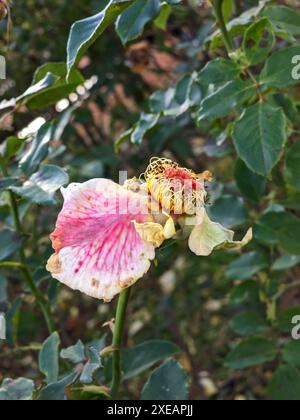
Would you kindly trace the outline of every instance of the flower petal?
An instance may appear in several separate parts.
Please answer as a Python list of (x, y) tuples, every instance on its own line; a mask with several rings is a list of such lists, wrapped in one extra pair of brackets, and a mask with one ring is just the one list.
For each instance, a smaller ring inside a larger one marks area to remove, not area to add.
[(55, 253), (50, 259), (47, 266), (53, 277), (72, 288), (81, 291), (90, 296), (109, 301), (124, 288), (128, 287), (133, 284), (147, 272), (151, 265), (150, 261), (155, 258), (155, 249), (153, 244), (144, 241), (135, 229), (133, 222), (143, 223), (147, 221), (148, 215), (147, 203), (142, 196), (127, 190), (111, 181), (104, 179), (94, 179), (82, 184), (72, 184), (66, 189), (62, 191), (65, 199), (64, 206), (58, 218), (56, 228), (51, 237)]
[(248, 244), (252, 239), (252, 229), (249, 230), (246, 235), (242, 241), (234, 241), (234, 232), (230, 230), (225, 228), (221, 225), (210, 220), (205, 210), (204, 209), (202, 221), (194, 227), (190, 236), (189, 241), (189, 246), (192, 252), (199, 256), (207, 256), (211, 254), (215, 249), (226, 248), (234, 250), (237, 250)]
[(141, 223), (134, 222), (135, 227), (137, 231), (141, 237), (144, 241), (152, 243), (156, 247), (160, 247), (165, 240), (173, 237), (176, 233), (176, 231), (173, 219), (169, 217), (163, 227), (160, 223), (151, 222)]

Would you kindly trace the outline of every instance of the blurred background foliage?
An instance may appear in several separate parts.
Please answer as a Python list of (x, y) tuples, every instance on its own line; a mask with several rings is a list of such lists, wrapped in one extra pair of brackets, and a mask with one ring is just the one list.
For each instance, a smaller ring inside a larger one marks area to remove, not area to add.
[[(196, 74), (214, 59), (225, 56), (222, 40), (211, 36), (217, 28), (209, 3), (196, 0), (177, 2), (145, 28), (143, 35), (124, 47), (112, 24), (80, 59), (71, 91), (59, 91), (55, 101), (48, 106), (49, 92), (32, 102), (32, 96), (17, 100), (15, 109), (9, 107), (11, 98), (19, 98), (31, 84), (37, 69), (50, 62), (66, 63), (66, 46), (71, 25), (76, 21), (98, 13), (109, 2), (102, 0), (17, 0), (12, 7), (12, 34), (7, 44), (6, 21), (1, 22), (1, 51), (7, 58), (7, 79), (0, 84), (1, 106), (1, 157), (9, 162), (9, 172), (0, 181), (1, 191), (6, 191), (5, 178), (17, 195), (23, 233), (12, 237), (8, 191), (1, 193), (0, 212), (1, 217), (0, 250), (1, 261), (16, 260), (14, 253), (22, 244), (35, 284), (50, 303), (63, 348), (74, 345), (79, 339), (86, 343), (106, 336), (110, 343), (109, 321), (114, 317), (115, 303), (107, 305), (61, 286), (45, 272), (45, 263), (52, 252), (49, 236), (61, 205), (61, 197), (54, 199), (54, 191), (65, 182), (66, 172), (71, 181), (81, 182), (98, 176), (118, 180), (118, 170), (127, 170), (130, 176), (142, 173), (152, 156), (165, 156), (198, 172), (210, 169), (214, 175), (208, 206), (212, 218), (243, 234), (249, 225), (257, 225), (256, 238), (240, 256), (220, 251), (205, 259), (194, 257), (180, 244), (170, 243), (158, 251), (157, 265), (135, 286), (129, 309), (125, 341), (128, 348), (153, 339), (165, 339), (174, 343), (182, 350), (176, 357), (190, 378), (190, 399), (290, 399), (300, 399), (300, 343), (291, 341), (291, 317), (299, 312), (300, 246), (290, 232), (299, 227), (299, 169), (296, 176), (293, 151), (287, 164), (283, 159), (270, 175), (253, 173), (238, 157), (232, 141), (232, 124), (239, 117), (243, 104), (229, 115), (199, 121), (197, 110), (202, 99), (208, 95), (210, 87), (194, 80), (191, 94), (183, 100), (177, 90), (177, 109), (165, 103), (161, 92), (173, 86), (186, 75)], [(33, 294), (22, 282), (17, 270), (2, 266), (0, 284), (0, 310), (7, 314), (8, 341), (0, 341), (0, 379), (24, 377), (42, 383), (37, 354), (48, 335)], [(299, 137), (299, 87), (270, 92), (269, 101), (283, 109), (289, 122), (290, 145), (296, 144)], [(296, 43), (300, 35), (300, 7), (298, 1), (288, 0), (270, 3), (291, 7), (294, 21), (277, 28), (275, 49), (285, 48)], [(34, 175), (42, 163), (62, 168), (64, 174), (55, 172), (53, 192), (26, 192), (20, 183)], [(266, 210), (274, 213), (284, 211), (284, 217), (295, 217), (295, 224), (289, 219), (279, 241), (265, 238), (267, 226), (260, 219)], [(122, 137), (116, 150), (115, 141), (139, 120), (140, 112), (170, 108), (145, 131), (140, 121), (135, 143), (128, 141), (130, 133)], [(227, 22), (258, 5), (257, 0), (226, 0), (224, 10)], [(137, 399), (148, 375), (147, 371), (125, 382), (122, 394), (128, 398)], [(256, 19), (254, 15), (244, 22), (233, 42), (240, 46), (243, 33)], [(47, 141), (43, 123), (52, 121), (51, 135)], [(68, 398), (84, 397), (75, 388), (68, 393)], [(62, 64), (59, 84), (65, 84), (65, 69)], [(101, 372), (95, 381), (99, 385), (107, 385)], [(11, 149), (15, 145), (16, 153), (8, 153), (7, 138), (11, 138)], [(43, 150), (33, 145), (34, 140), (47, 144)], [(40, 81), (47, 71), (35, 75), (35, 82)], [(297, 242), (294, 247), (284, 244), (291, 241)], [(285, 164), (291, 173), (286, 179)], [(294, 395), (288, 395), (286, 390), (292, 388)], [(7, 253), (8, 243), (13, 247)], [(277, 26), (273, 15), (272, 25)]]

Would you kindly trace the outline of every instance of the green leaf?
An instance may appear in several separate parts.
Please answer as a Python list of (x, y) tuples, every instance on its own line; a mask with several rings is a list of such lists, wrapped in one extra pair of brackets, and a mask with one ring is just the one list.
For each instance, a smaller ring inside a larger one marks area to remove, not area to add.
[(275, 43), (275, 37), (274, 33), (273, 28), (268, 18), (262, 18), (252, 24), (247, 30), (244, 37), (243, 42), (243, 48), (245, 52), (246, 57), (250, 65), (256, 65), (264, 61), (272, 49)]
[(276, 356), (276, 347), (275, 343), (269, 340), (263, 338), (257, 337), (246, 339), (238, 344), (227, 356), (225, 362), (225, 366), (231, 369), (242, 369), (254, 366), (273, 361)]
[(78, 373), (76, 372), (72, 372), (56, 382), (48, 385), (44, 388), (41, 391), (39, 395), (38, 400), (47, 401), (62, 401), (66, 399), (66, 395), (65, 392), (66, 388), (75, 383), (78, 378)]
[(7, 281), (4, 277), (0, 275), (0, 304), (6, 302), (7, 298)]
[(238, 159), (235, 169), (235, 177), (236, 183), (240, 191), (246, 199), (256, 202), (260, 200), (265, 192), (266, 186), (266, 178), (263, 177), (251, 171), (241, 159)]
[(286, 88), (295, 85), (299, 83), (299, 78), (295, 77), (294, 73), (295, 73), (296, 64), (293, 57), (300, 56), (300, 46), (292, 46), (294, 47), (285, 48), (272, 54), (270, 58), (267, 60), (260, 76), (260, 81), (264, 86), (266, 88), (272, 87), (275, 88)]
[(43, 344), (41, 350), (39, 354), (39, 367), (40, 371), (44, 374), (46, 378), (46, 382), (48, 385), (54, 382), (57, 382), (59, 373), (59, 351), (60, 339), (58, 333), (54, 332)]
[(198, 75), (198, 79), (199, 83), (206, 85), (215, 84), (223, 84), (227, 82), (231, 82), (234, 79), (238, 77), (241, 71), (241, 67), (235, 62), (231, 60), (226, 60), (222, 58), (218, 58), (208, 62), (204, 68), (200, 71)]
[(22, 158), (20, 162), (20, 167), (26, 175), (30, 175), (34, 173), (38, 168), (40, 163), (45, 159), (48, 154), (49, 147), (49, 143), (52, 139), (53, 134), (54, 130), (53, 124), (49, 123), (46, 123), (38, 130), (27, 152)]
[(101, 358), (97, 349), (93, 348), (92, 346), (88, 346), (85, 351), (88, 360), (83, 369), (80, 378), (80, 382), (84, 384), (89, 384), (93, 382), (93, 376), (96, 371), (102, 366)]
[(165, 91), (158, 91), (153, 94), (150, 98), (149, 104), (151, 112), (155, 114), (161, 113), (166, 116), (170, 116), (177, 117), (187, 111), (191, 107), (200, 101), (201, 97), (201, 92), (200, 87), (196, 80), (197, 76), (195, 72), (194, 73), (186, 75), (174, 86)]
[(215, 201), (208, 211), (209, 215), (214, 221), (219, 223), (225, 227), (230, 228), (241, 225), (246, 222), (247, 218), (247, 211), (245, 207), (243, 199), (234, 196), (228, 195), (223, 195)]
[(154, 22), (156, 27), (162, 30), (166, 31), (167, 29), (168, 22), (172, 12), (172, 7), (167, 3), (162, 3), (159, 15), (157, 17)]
[(17, 98), (16, 97), (16, 102), (19, 103), (23, 102), (28, 99), (33, 97), (38, 94), (42, 91), (49, 88), (54, 85), (56, 81), (56, 77), (52, 74), (51, 73), (47, 73), (44, 77), (44, 78), (33, 84), (21, 95)]
[(85, 349), (84, 345), (80, 339), (75, 345), (62, 350), (60, 356), (61, 354), (61, 358), (68, 360), (73, 363), (76, 364), (83, 362), (86, 357), (85, 354)]
[(188, 400), (188, 379), (186, 374), (178, 362), (174, 360), (169, 360), (154, 371), (145, 385), (142, 392), (141, 400), (158, 400), (165, 401)]
[(6, 139), (0, 146), (0, 156), (5, 164), (7, 164), (9, 160), (17, 154), (22, 148), (25, 142), (17, 137), (11, 136)]
[(180, 352), (180, 349), (174, 344), (170, 342), (163, 340), (151, 340), (138, 345), (130, 349), (122, 351), (122, 369), (124, 373), (124, 379), (128, 379), (138, 375), (151, 367), (156, 363), (163, 359), (174, 355)]
[(283, 360), (289, 364), (293, 365), (296, 367), (300, 368), (300, 341), (292, 341), (285, 345), (285, 346), (283, 350)]
[(150, 114), (142, 113), (139, 120), (135, 125), (131, 134), (131, 142), (136, 145), (140, 145), (148, 131), (155, 127), (159, 119), (160, 115), (158, 114)]
[(277, 319), (276, 325), (279, 330), (283, 332), (291, 335), (293, 327), (295, 326), (292, 321), (295, 316), (300, 316), (300, 305), (292, 307), (291, 307), (285, 310), (280, 313)]
[(250, 252), (252, 253), (245, 254), (240, 257), (232, 263), (229, 266), (226, 272), (226, 276), (230, 279), (235, 280), (239, 279), (240, 280), (250, 279), (256, 274), (262, 271), (269, 266), (268, 260), (265, 255), (261, 252)]
[(133, 3), (132, 0), (111, 0), (104, 10), (95, 15), (76, 22), (72, 25), (68, 40), (67, 51), (67, 57), (68, 79), (73, 68), (88, 49), (104, 31), (110, 24), (114, 22), (119, 15)]
[(6, 190), (10, 187), (19, 183), (19, 179), (17, 178), (3, 178), (1, 179), (0, 180), (0, 191), (2, 191)]
[(282, 211), (278, 212), (272, 212), (272, 211), (265, 214), (259, 219), (254, 228), (254, 236), (258, 241), (268, 245), (273, 245), (277, 244), (288, 253), (292, 255), (300, 255), (300, 244), (299, 240), (300, 234), (300, 220), (295, 216), (287, 212)]
[(245, 110), (241, 117), (234, 125), (233, 134), (233, 138), (236, 149), (239, 156), (251, 170), (260, 175), (264, 176), (269, 175), (272, 170), (279, 160), (281, 156), (287, 137), (287, 125), (286, 118), (281, 108), (275, 108), (264, 102), (259, 102)]
[(266, 330), (267, 326), (266, 322), (262, 318), (262, 317), (255, 312), (247, 311), (248, 312), (243, 312), (235, 316), (230, 323), (230, 326), (234, 332), (242, 336), (247, 336), (254, 335), (262, 333)]
[(276, 400), (288, 401), (295, 400), (295, 401), (300, 400), (300, 375), (299, 371), (295, 367), (288, 365), (281, 365), (276, 371), (273, 376), (271, 380), (268, 388), (268, 392), (273, 399)]
[(281, 257), (280, 257), (276, 260), (272, 266), (272, 270), (277, 271), (286, 270), (292, 268), (298, 264), (300, 263), (300, 256), (292, 255), (285, 255)]
[(230, 303), (234, 305), (238, 305), (251, 301), (249, 302), (255, 301), (255, 302), (259, 300), (259, 288), (258, 284), (254, 281), (246, 281), (232, 288), (230, 294)]
[(135, 0), (133, 4), (129, 7), (121, 14), (116, 23), (116, 28), (117, 32), (121, 39), (123, 44), (125, 45), (129, 42), (139, 37), (143, 32), (145, 25), (149, 22), (157, 17), (160, 11), (161, 4), (160, 0)]
[(9, 189), (17, 194), (33, 203), (44, 205), (51, 205), (56, 203), (55, 192), (64, 185), (68, 183), (69, 179), (67, 173), (62, 169), (56, 166), (50, 165), (43, 165), (39, 171), (31, 176), (28, 181), (25, 182), (22, 187), (17, 187), (13, 186), (9, 188)]
[(268, 17), (275, 27), (276, 27), (280, 30), (284, 30), (294, 36), (300, 35), (300, 15), (299, 11), (295, 8), (291, 8), (280, 5), (275, 6), (270, 6), (265, 9), (262, 13), (262, 15)]
[(9, 379), (4, 379), (0, 388), (0, 401), (25, 401), (32, 400), (34, 389), (34, 381), (24, 378), (20, 378), (16, 380), (11, 379), (7, 378)]
[(0, 261), (3, 261), (12, 255), (17, 251), (19, 250), (22, 245), (24, 241), (24, 235), (22, 235), (15, 231), (8, 229), (2, 229), (0, 232)]
[(299, 141), (295, 143), (289, 148), (286, 158), (285, 171), (285, 177), (288, 184), (290, 186), (299, 192), (300, 192), (300, 164), (299, 166), (300, 158), (300, 141)]
[(199, 121), (206, 118), (210, 119), (215, 118), (223, 117), (230, 113), (238, 106), (242, 104), (251, 98), (256, 92), (255, 88), (252, 81), (234, 80), (221, 87), (217, 90), (208, 96), (204, 98), (200, 106), (198, 115)]

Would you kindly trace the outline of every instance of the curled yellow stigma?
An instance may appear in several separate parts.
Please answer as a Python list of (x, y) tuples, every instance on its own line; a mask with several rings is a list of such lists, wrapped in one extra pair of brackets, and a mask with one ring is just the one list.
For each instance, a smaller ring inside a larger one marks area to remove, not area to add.
[(159, 203), (164, 211), (177, 215), (187, 214), (192, 215), (196, 214), (198, 209), (204, 206), (207, 195), (205, 188), (205, 182), (211, 182), (212, 178), (211, 172), (207, 171), (201, 174), (196, 174), (191, 170), (181, 167), (176, 163), (169, 159), (161, 158), (152, 158), (150, 163), (144, 174), (143, 174), (152, 197)]

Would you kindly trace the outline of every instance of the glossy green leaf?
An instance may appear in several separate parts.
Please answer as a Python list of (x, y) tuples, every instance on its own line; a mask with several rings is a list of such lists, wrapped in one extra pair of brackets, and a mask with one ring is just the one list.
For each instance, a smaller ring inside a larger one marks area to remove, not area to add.
[(285, 177), (287, 182), (289, 186), (300, 192), (300, 163), (299, 165), (300, 159), (300, 141), (298, 141), (290, 147), (287, 153), (286, 159), (285, 170)]
[(226, 272), (227, 277), (230, 279), (235, 280), (239, 279), (240, 280), (250, 279), (256, 274), (268, 267), (268, 260), (265, 255), (261, 252), (252, 252), (243, 255), (233, 262), (229, 266)]
[(124, 374), (124, 379), (128, 379), (138, 375), (151, 367), (156, 363), (163, 359), (174, 355), (180, 352), (180, 349), (174, 344), (170, 342), (163, 340), (151, 340), (138, 345), (130, 349), (122, 351), (122, 367)]
[(46, 123), (36, 133), (28, 150), (22, 158), (20, 162), (20, 167), (26, 175), (30, 175), (34, 173), (38, 168), (40, 163), (45, 159), (48, 154), (49, 144), (52, 139), (54, 128), (51, 123)]
[(281, 108), (275, 108), (264, 102), (259, 102), (245, 110), (240, 119), (234, 124), (233, 135), (234, 143), (239, 156), (251, 170), (260, 175), (264, 176), (268, 175), (280, 159), (284, 145), (287, 139), (286, 124), (286, 118)]
[(3, 229), (1, 230), (0, 231), (0, 261), (3, 261), (12, 255), (17, 251), (19, 250), (22, 245), (24, 241), (24, 235), (19, 234), (19, 233), (9, 229)]
[(272, 54), (270, 58), (267, 60), (260, 76), (260, 82), (267, 88), (271, 87), (276, 88), (287, 88), (287, 87), (299, 84), (300, 77), (299, 75), (299, 71), (297, 71), (297, 62), (294, 61), (296, 56), (300, 56), (300, 46), (292, 46), (294, 47), (284, 48)]
[(272, 245), (277, 244), (288, 253), (292, 255), (300, 255), (300, 245), (299, 241), (300, 233), (300, 219), (293, 215), (287, 212), (279, 211), (281, 212), (268, 212), (259, 219), (254, 228), (254, 235), (257, 240), (265, 244)]
[(19, 181), (19, 179), (17, 178), (3, 178), (1, 179), (0, 180), (0, 191), (2, 191), (6, 190), (10, 187), (14, 185), (18, 185)]
[(246, 199), (256, 202), (261, 199), (265, 191), (267, 182), (265, 178), (251, 171), (241, 159), (238, 159), (235, 169), (235, 177), (236, 183), (240, 191)]
[(278, 316), (276, 323), (277, 326), (279, 330), (290, 335), (291, 335), (293, 327), (296, 327), (293, 323), (293, 318), (296, 316), (300, 316), (300, 305), (296, 306), (294, 306), (282, 311)]
[(154, 371), (145, 385), (142, 392), (141, 400), (158, 400), (165, 401), (188, 400), (188, 379), (186, 374), (178, 362), (174, 360), (169, 360)]
[(161, 4), (160, 0), (135, 0), (132, 5), (127, 8), (119, 17), (116, 23), (116, 28), (117, 32), (121, 39), (123, 44), (126, 44), (131, 41), (139, 37), (143, 32), (145, 25), (157, 17), (160, 11)]
[(246, 222), (247, 218), (247, 211), (242, 198), (237, 197), (229, 195), (223, 195), (214, 202), (212, 206), (208, 208), (209, 215), (212, 220), (221, 224), (226, 228), (230, 228), (241, 225)]
[(277, 352), (275, 343), (269, 340), (263, 338), (257, 337), (246, 339), (239, 343), (228, 355), (225, 360), (225, 366), (232, 369), (242, 369), (262, 364), (268, 362), (274, 361)]
[(69, 36), (67, 48), (67, 58), (68, 78), (72, 69), (88, 49), (104, 31), (109, 25), (113, 23), (120, 14), (134, 2), (131, 0), (111, 0), (105, 8), (100, 13), (82, 20), (75, 22), (72, 26)]
[(281, 257), (280, 257), (276, 260), (272, 266), (272, 268), (274, 271), (278, 271), (285, 270), (292, 268), (298, 264), (300, 264), (300, 256), (292, 255), (285, 255)]
[(283, 349), (283, 360), (289, 364), (294, 366), (300, 368), (300, 340), (298, 341), (292, 341), (285, 345)]
[(267, 18), (262, 18), (252, 24), (247, 30), (244, 37), (243, 44), (243, 48), (245, 52), (246, 57), (248, 61), (251, 65), (256, 65), (264, 61), (272, 49), (274, 45), (275, 41), (275, 37), (272, 25)]
[(18, 138), (19, 137), (9, 136), (0, 146), (0, 159), (2, 159), (4, 163), (6, 163), (19, 152), (22, 148), (24, 144), (24, 141)]
[(273, 24), (278, 30), (282, 30), (286, 31), (295, 36), (300, 35), (300, 12), (296, 8), (292, 8), (281, 5), (274, 5), (266, 8), (262, 13), (262, 15), (268, 17)]
[(209, 119), (223, 117), (230, 113), (238, 106), (242, 104), (251, 98), (256, 92), (255, 88), (252, 81), (235, 80), (221, 87), (217, 90), (208, 96), (204, 98), (200, 106), (198, 116), (199, 120), (207, 118)]
[(155, 127), (159, 119), (160, 115), (158, 114), (150, 114), (142, 113), (139, 120), (135, 125), (131, 134), (130, 138), (132, 143), (136, 145), (137, 145), (141, 144), (144, 138), (148, 131)]
[(58, 167), (51, 165), (46, 165), (41, 167), (39, 171), (31, 176), (28, 181), (25, 182), (22, 187), (17, 187), (13, 186), (9, 189), (14, 192), (20, 196), (33, 203), (44, 205), (51, 205), (56, 203), (55, 192), (64, 185), (67, 184), (69, 179), (67, 173), (62, 169)]
[(41, 350), (39, 354), (39, 368), (41, 372), (45, 375), (47, 384), (50, 384), (54, 382), (57, 382), (59, 373), (59, 351), (60, 339), (58, 333), (54, 332), (43, 344)]
[(299, 370), (292, 366), (288, 365), (282, 365), (277, 369), (272, 378), (269, 385), (268, 390), (269, 395), (275, 400), (280, 401), (296, 401), (300, 400), (300, 375)]
[(199, 83), (206, 85), (213, 84), (223, 84), (227, 82), (231, 82), (234, 79), (238, 77), (241, 71), (241, 67), (238, 64), (231, 60), (227, 60), (222, 58), (218, 58), (208, 62), (204, 68), (200, 71), (198, 75), (198, 79)]
[(267, 329), (267, 324), (260, 315), (255, 312), (251, 311), (246, 311), (248, 312), (243, 312), (235, 316), (230, 323), (230, 326), (234, 332), (242, 336), (249, 336), (263, 333)]

